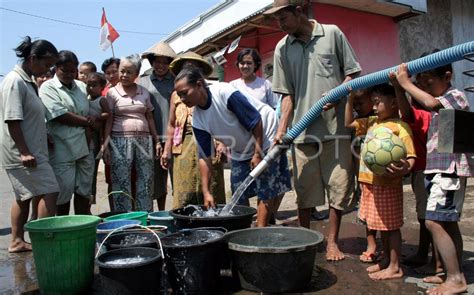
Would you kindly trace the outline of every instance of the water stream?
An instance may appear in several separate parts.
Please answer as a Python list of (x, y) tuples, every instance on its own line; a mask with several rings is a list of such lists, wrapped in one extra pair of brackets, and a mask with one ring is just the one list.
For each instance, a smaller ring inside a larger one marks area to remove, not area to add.
[(220, 216), (226, 216), (230, 215), (233, 209), (238, 203), (240, 199), (247, 189), (253, 182), (256, 179), (250, 175), (249, 175), (239, 186), (232, 196), (231, 201), (227, 204), (224, 207), (218, 214)]

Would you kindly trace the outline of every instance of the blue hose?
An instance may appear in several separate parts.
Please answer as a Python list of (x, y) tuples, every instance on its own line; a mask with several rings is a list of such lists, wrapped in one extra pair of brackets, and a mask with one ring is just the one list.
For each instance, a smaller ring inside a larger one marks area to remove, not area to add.
[[(335, 103), (341, 98), (346, 96), (350, 93), (350, 89), (355, 90), (363, 89), (384, 83), (389, 82), (389, 73), (397, 70), (398, 66), (397, 66), (354, 79), (331, 90), (326, 95), (316, 102), (300, 120), (285, 135), (282, 139), (283, 145), (275, 145), (267, 154), (261, 163), (250, 172), (250, 176), (254, 178), (261, 174), (280, 154), (283, 150), (287, 149), (289, 144), (311, 124), (323, 111), (323, 106), (329, 103)], [(429, 55), (412, 61), (407, 63), (409, 73), (413, 75), (422, 72), (430, 70), (440, 66), (452, 63), (463, 59), (465, 55), (474, 51), (474, 41), (470, 41)]]
[[(346, 96), (350, 93), (350, 89), (355, 90), (363, 89), (384, 83), (389, 82), (389, 73), (397, 70), (398, 66), (395, 66), (388, 69), (380, 71), (354, 79), (331, 90), (322, 98), (313, 105), (310, 109), (287, 133), (282, 140), (284, 144), (289, 144), (311, 124), (323, 111), (323, 106), (329, 103), (335, 103), (341, 98)], [(455, 62), (463, 59), (464, 55), (474, 52), (474, 41), (470, 41), (429, 55), (412, 61), (407, 63), (409, 73), (413, 75), (422, 72), (433, 69), (437, 67)]]

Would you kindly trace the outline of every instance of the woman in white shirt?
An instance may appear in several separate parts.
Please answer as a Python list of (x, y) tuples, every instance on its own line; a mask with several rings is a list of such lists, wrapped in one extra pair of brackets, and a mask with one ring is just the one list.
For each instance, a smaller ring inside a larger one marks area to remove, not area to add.
[(256, 75), (257, 70), (261, 67), (261, 58), (256, 50), (248, 48), (240, 52), (237, 58), (236, 64), (241, 74), (241, 77), (229, 83), (246, 96), (254, 98), (270, 106), (274, 109), (276, 108), (280, 98), (280, 95), (273, 93), (271, 82)]

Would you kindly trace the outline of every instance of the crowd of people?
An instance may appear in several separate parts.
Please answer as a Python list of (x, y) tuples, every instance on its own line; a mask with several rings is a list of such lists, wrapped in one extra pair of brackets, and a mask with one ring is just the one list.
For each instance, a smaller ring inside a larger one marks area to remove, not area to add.
[[(303, 1), (275, 1), (274, 7), (264, 13), (273, 16), (287, 35), (275, 46), (272, 83), (256, 75), (263, 62), (255, 49), (243, 49), (235, 61), (242, 77), (228, 83), (206, 80), (214, 69), (207, 60), (192, 51), (178, 56), (168, 44), (161, 42), (143, 54), (105, 60), (99, 74), (93, 62), (80, 63), (73, 51), (58, 51), (49, 41), (26, 38), (15, 50), (21, 61), (4, 79), (1, 89), (1, 164), (11, 181), (16, 197), (11, 210), (12, 234), (9, 252), (29, 251), (31, 247), (24, 239), (23, 225), (28, 221), (31, 202), (34, 218), (69, 214), (72, 196), (75, 214), (88, 214), (95, 200), (98, 163), (103, 157), (108, 191), (122, 191), (109, 199), (111, 211), (152, 210), (156, 199), (158, 210), (165, 210), (168, 177), (172, 184), (173, 208), (196, 204), (212, 207), (225, 202), (223, 163), (230, 160), (233, 193), (274, 144), (280, 144), (288, 128), (299, 120), (319, 98), (333, 88), (358, 76), (362, 71), (353, 49), (342, 31), (336, 25), (325, 25), (307, 17)], [(474, 175), (469, 155), (438, 153), (439, 110), (444, 109), (470, 110), (466, 96), (451, 85), (452, 67), (448, 65), (410, 77), (406, 65), (402, 65), (387, 78), (390, 83), (352, 92), (339, 103), (325, 105), (324, 112), (293, 142), (292, 159), (299, 225), (309, 229), (312, 209), (325, 203), (329, 203), (329, 230), (325, 257), (332, 262), (345, 259), (338, 245), (342, 213), (358, 204), (358, 217), (366, 226), (367, 248), (360, 256), (361, 261), (375, 264), (367, 268), (370, 279), (381, 280), (403, 277), (401, 262), (401, 228), (403, 224), (403, 177), (410, 176), (415, 198), (420, 237), (418, 252), (402, 263), (415, 266), (424, 273), (433, 273), (424, 281), (440, 285), (427, 291), (432, 294), (453, 293), (466, 291), (466, 281), (462, 272), (462, 238), (458, 227), (466, 188), (466, 178)], [(247, 204), (250, 197), (257, 196), (257, 226), (267, 226), (285, 193), (292, 189), (287, 155), (279, 156), (245, 193), (240, 203)], [(377, 127), (401, 138), (407, 151), (406, 158), (387, 167), (384, 175), (373, 174), (352, 150), (354, 138), (361, 140), (355, 146), (358, 152), (365, 136), (370, 136)], [(152, 67), (140, 76), (141, 59), (147, 59)], [(377, 230), (381, 235), (383, 250), (378, 251), (376, 241)], [(428, 261), (430, 244), (432, 248), (432, 261)]]

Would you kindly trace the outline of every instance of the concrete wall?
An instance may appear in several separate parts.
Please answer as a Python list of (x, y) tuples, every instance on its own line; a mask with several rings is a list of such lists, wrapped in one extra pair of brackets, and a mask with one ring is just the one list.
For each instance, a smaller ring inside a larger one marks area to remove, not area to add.
[[(408, 61), (418, 58), (423, 52), (430, 52), (436, 48), (442, 49), (465, 42), (474, 40), (474, 1), (470, 0), (428, 0), (428, 10), (427, 14), (418, 16), (399, 22), (399, 36), (401, 60)], [(467, 61), (461, 61), (453, 64), (454, 68), (454, 86), (462, 90), (469, 85), (474, 85), (474, 78), (469, 78), (461, 73), (468, 69), (474, 69), (474, 64)], [(474, 110), (474, 94), (467, 93), (470, 100), (471, 110)]]
[[(453, 43), (458, 44), (471, 41), (474, 41), (474, 1), (470, 0), (451, 0), (452, 16)], [(463, 71), (470, 70), (474, 70), (474, 62), (462, 61), (454, 64), (455, 82), (455, 86), (460, 89), (464, 89), (468, 86), (474, 86), (474, 77), (469, 77), (462, 74)], [(474, 110), (474, 93), (466, 92), (470, 101), (471, 110)]]

